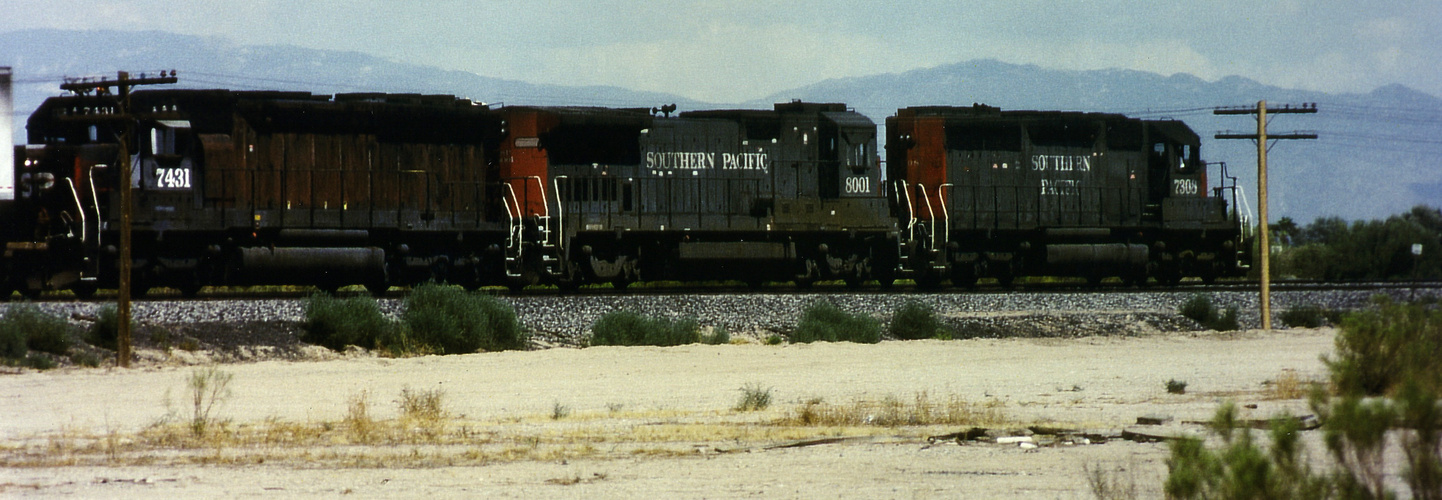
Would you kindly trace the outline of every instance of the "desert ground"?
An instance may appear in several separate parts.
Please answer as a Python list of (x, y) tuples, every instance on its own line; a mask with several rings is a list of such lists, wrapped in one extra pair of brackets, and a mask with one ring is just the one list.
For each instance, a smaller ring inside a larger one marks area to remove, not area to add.
[[(1149, 433), (1204, 433), (1193, 421), (1208, 420), (1222, 401), (1236, 401), (1247, 419), (1308, 411), (1299, 396), (1278, 390), (1278, 382), (1322, 378), (1325, 368), (1318, 358), (1332, 350), (1334, 329), (1217, 332), (1061, 339), (986, 339), (768, 345), (752, 343), (712, 346), (571, 348), (393, 359), (362, 352), (327, 354), (320, 349), (303, 359), (221, 364), (211, 368), (231, 379), (196, 433), (193, 377), (204, 372), (175, 353), (153, 353), (138, 369), (78, 368), (0, 373), (0, 496), (11, 497), (375, 497), (636, 498), (814, 497), (873, 498), (1092, 498), (1088, 468), (1147, 497), (1160, 496), (1168, 444), (1117, 439), (1120, 430), (1137, 428), (1138, 416), (1171, 417), (1166, 425), (1144, 427)], [(403, 412), (399, 403), (416, 394), (435, 396), (429, 417)], [(979, 441), (927, 440), (976, 427), (992, 430)], [(771, 396), (764, 410), (738, 409), (748, 391)], [(1030, 433), (1027, 428), (1055, 430), (1005, 445), (996, 437)], [(811, 420), (809, 414), (824, 411), (853, 418), (849, 421)], [(1168, 380), (1187, 382), (1185, 395), (1166, 392)], [(887, 420), (888, 411), (910, 415), (911, 421)]]

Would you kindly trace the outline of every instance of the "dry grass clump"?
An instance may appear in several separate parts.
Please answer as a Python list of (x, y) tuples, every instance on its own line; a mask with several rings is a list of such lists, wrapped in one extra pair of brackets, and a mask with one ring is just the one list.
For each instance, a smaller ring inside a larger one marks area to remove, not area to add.
[(1007, 422), (1006, 416), (1000, 408), (1002, 404), (998, 401), (975, 403), (953, 396), (944, 401), (932, 401), (926, 391), (916, 392), (910, 403), (891, 394), (878, 400), (856, 399), (849, 404), (839, 405), (828, 404), (819, 399), (814, 399), (791, 411), (779, 421), (784, 425), (817, 426), (881, 426), (888, 427), (934, 425), (993, 425)]
[(1294, 369), (1284, 369), (1276, 378), (1270, 381), (1264, 382), (1265, 387), (1263, 393), (1263, 397), (1270, 400), (1286, 400), (1306, 398), (1311, 392), (1312, 388), (1323, 383), (1318, 379), (1302, 377)]

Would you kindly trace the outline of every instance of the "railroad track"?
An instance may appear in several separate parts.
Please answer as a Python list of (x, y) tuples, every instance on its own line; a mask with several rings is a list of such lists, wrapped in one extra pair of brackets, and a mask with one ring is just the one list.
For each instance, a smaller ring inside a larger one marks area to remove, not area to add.
[[(863, 295), (918, 294), (991, 294), (1013, 292), (1036, 293), (1143, 293), (1186, 292), (1255, 292), (1260, 290), (1260, 282), (1248, 280), (1231, 280), (1205, 284), (1199, 281), (1185, 281), (1176, 285), (1125, 286), (1116, 281), (1090, 285), (1081, 280), (1067, 281), (1022, 280), (1007, 286), (986, 282), (970, 287), (921, 288), (905, 280), (887, 288), (871, 283), (853, 289), (841, 282), (821, 282), (805, 288), (786, 283), (769, 284), (756, 288), (739, 283), (682, 283), (664, 282), (648, 285), (635, 285), (621, 291), (606, 285), (595, 285), (563, 292), (554, 287), (532, 286), (518, 292), (499, 287), (481, 289), (494, 294), (521, 297), (570, 296), (654, 296), (777, 294), (859, 294)], [(191, 298), (174, 289), (160, 288), (134, 300), (159, 301), (189, 301), (305, 298), (318, 290), (307, 287), (207, 287)], [(1367, 282), (1329, 282), (1317, 280), (1281, 280), (1270, 283), (1273, 291), (1401, 291), (1442, 292), (1442, 280)], [(47, 292), (32, 300), (39, 302), (110, 302), (117, 299), (114, 290), (102, 290), (89, 299), (80, 299), (67, 291)], [(370, 295), (362, 286), (343, 288), (338, 294), (344, 296)], [(409, 289), (392, 288), (385, 297), (391, 298), (405, 297)], [(16, 294), (11, 301), (26, 300)]]

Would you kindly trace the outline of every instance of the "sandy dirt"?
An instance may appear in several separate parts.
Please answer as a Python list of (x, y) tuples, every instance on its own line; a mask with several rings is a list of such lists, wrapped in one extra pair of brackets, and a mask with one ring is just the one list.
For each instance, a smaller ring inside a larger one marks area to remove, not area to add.
[[(1083, 466), (1099, 467), (1138, 486), (1145, 496), (1159, 496), (1168, 445), (1111, 439), (1104, 444), (1044, 440), (1038, 449), (992, 443), (927, 442), (926, 437), (965, 430), (966, 425), (809, 427), (779, 424), (808, 403), (901, 400), (957, 401), (998, 411), (1003, 420), (984, 427), (1015, 430), (1035, 425), (1114, 432), (1132, 426), (1142, 414), (1171, 416), (1167, 432), (1201, 432), (1181, 422), (1208, 419), (1224, 399), (1258, 407), (1243, 410), (1245, 418), (1265, 418), (1283, 410), (1306, 414), (1304, 401), (1272, 398), (1267, 384), (1288, 372), (1302, 379), (1323, 377), (1319, 356), (1332, 351), (1333, 329), (1042, 340), (1030, 339), (888, 342), (879, 344), (741, 345), (634, 348), (606, 347), (395, 359), (356, 355), (321, 361), (270, 361), (221, 365), (232, 377), (230, 394), (214, 412), (221, 432), (294, 426), (330, 429), (343, 424), (358, 393), (368, 390), (370, 416), (381, 422), (398, 418), (397, 396), (404, 390), (443, 390), (443, 442), (354, 446), (333, 438), (320, 444), (293, 446), (283, 437), (255, 444), (148, 445), (109, 455), (82, 446), (99, 440), (132, 444), (163, 428), (181, 428), (191, 411), (187, 381), (197, 368), (156, 364), (133, 370), (71, 368), (0, 376), (0, 497), (69, 496), (118, 498), (268, 496), (603, 498), (839, 497), (858, 498), (1091, 498)], [(735, 411), (744, 387), (770, 389), (771, 405), (762, 411)], [(1172, 379), (1187, 382), (1187, 394), (1167, 394), (1163, 384)], [(835, 442), (788, 448), (774, 447), (826, 437), (847, 438)]]

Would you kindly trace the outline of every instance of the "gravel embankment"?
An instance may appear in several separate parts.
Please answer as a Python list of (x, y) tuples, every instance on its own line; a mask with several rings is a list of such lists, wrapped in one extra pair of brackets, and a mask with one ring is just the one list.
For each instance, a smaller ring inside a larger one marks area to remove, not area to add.
[[(1177, 314), (1178, 307), (1197, 292), (1002, 292), (993, 293), (855, 293), (525, 296), (501, 298), (514, 305), (522, 323), (533, 330), (536, 348), (583, 345), (593, 321), (611, 310), (631, 310), (652, 316), (693, 317), (704, 327), (724, 327), (735, 336), (762, 338), (792, 330), (806, 305), (817, 300), (830, 300), (846, 311), (869, 313), (884, 320), (904, 302), (914, 300), (932, 305), (957, 338), (1038, 337), (1078, 337), (1096, 335), (1140, 335), (1201, 329), (1197, 324)], [(298, 348), (299, 324), (303, 319), (304, 299), (270, 299), (260, 300), (136, 301), (132, 315), (148, 334), (137, 334), (137, 344), (179, 343), (189, 338), (210, 349), (231, 350), (241, 346), (270, 346), (286, 350)], [(1273, 293), (1273, 326), (1282, 328), (1278, 315), (1290, 307), (1307, 305), (1346, 310), (1366, 307), (1374, 291), (1290, 291)], [(1218, 308), (1238, 308), (1243, 328), (1258, 328), (1258, 296), (1252, 292), (1209, 292)], [(104, 304), (99, 302), (43, 302), (37, 307), (83, 324)], [(402, 305), (403, 298), (381, 299), (382, 310), (395, 315)], [(1407, 298), (1408, 291), (1392, 291), (1398, 300)]]

